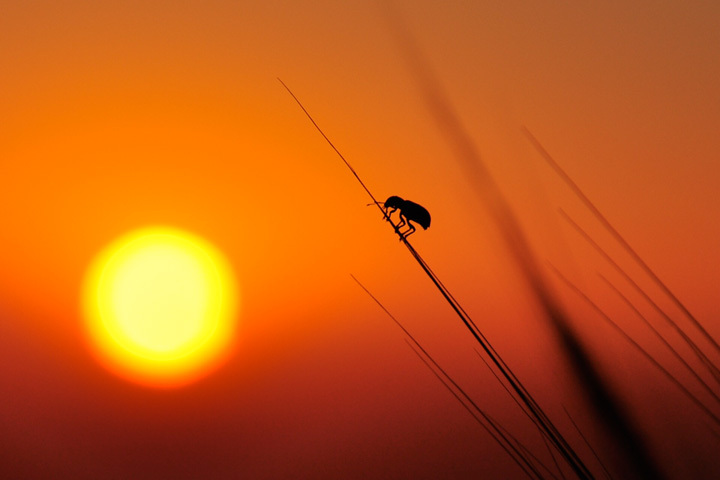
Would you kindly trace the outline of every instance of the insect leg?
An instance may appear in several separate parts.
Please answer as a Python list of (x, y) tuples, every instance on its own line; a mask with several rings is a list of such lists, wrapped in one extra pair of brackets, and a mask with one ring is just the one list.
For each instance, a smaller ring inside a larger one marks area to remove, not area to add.
[(399, 234), (403, 237), (401, 238), (406, 238), (410, 235), (416, 231), (416, 229), (414, 225), (408, 221), (407, 224), (409, 228), (404, 232), (403, 232)]

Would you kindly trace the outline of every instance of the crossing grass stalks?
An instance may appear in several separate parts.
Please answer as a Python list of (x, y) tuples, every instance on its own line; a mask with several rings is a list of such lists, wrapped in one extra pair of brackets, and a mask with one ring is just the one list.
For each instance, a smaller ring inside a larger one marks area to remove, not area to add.
[(357, 278), (351, 275), (352, 278), (362, 289), (386, 314), (405, 334), (407, 343), (418, 357), (456, 399), (491, 436), (529, 478), (544, 478), (537, 469), (536, 463), (544, 469), (552, 478), (557, 478), (547, 467), (520, 442), (494, 419), (482, 409), (478, 405), (472, 398), (440, 365), (418, 341)]
[[(412, 75), (416, 81), (422, 98), (433, 118), (438, 131), (443, 135), (451, 149), (457, 162), (464, 170), (466, 178), (477, 194), (481, 204), (492, 217), (507, 249), (523, 276), (528, 290), (535, 298), (556, 335), (569, 364), (573, 367), (577, 378), (599, 418), (603, 419), (615, 441), (622, 446), (627, 465), (641, 478), (664, 478), (650, 454), (644, 440), (615, 394), (599, 374), (593, 360), (572, 328), (567, 316), (548, 287), (523, 231), (503, 195), (490, 175), (476, 147), (432, 70), (427, 63), (401, 20), (388, 8), (387, 15), (390, 28)], [(566, 457), (574, 472), (580, 477), (589, 473), (582, 461), (577, 462)]]
[[(649, 452), (642, 437), (614, 392), (607, 385), (596, 369), (595, 363), (572, 328), (570, 319), (557, 302), (529, 245), (526, 236), (504, 197), (486, 169), (480, 156), (432, 73), (416, 50), (410, 38), (399, 27), (395, 33), (421, 89), (423, 97), (460, 164), (466, 170), (466, 177), (477, 193), (481, 203), (491, 215), (507, 249), (524, 278), (526, 290), (534, 297), (557, 336), (559, 346), (563, 351), (596, 415), (605, 425), (625, 456), (622, 478), (630, 477), (660, 479), (665, 477)], [(557, 454), (578, 479), (596, 478), (592, 471), (493, 346), (470, 316), (419, 253), (401, 233), (355, 170), (325, 134), (290, 89), (280, 81), (316, 128), (339, 156), (382, 213), (409, 252), (479, 345), (481, 356), (501, 384), (540, 431), (544, 442), (551, 447), (551, 457), (555, 463)], [(473, 400), (374, 297), (360, 285), (404, 331), (414, 351), (443, 384), (493, 437), (529, 478), (545, 478), (541, 470), (551, 477), (556, 476), (501, 426), (481, 410)], [(525, 128), (526, 134), (543, 156), (573, 189), (593, 213), (633, 255), (635, 259), (662, 289), (694, 323), (703, 334), (708, 334), (687, 310), (630, 247), (564, 171), (554, 161), (530, 132)], [(624, 276), (682, 337), (716, 380), (720, 381), (720, 371), (690, 338), (589, 235), (561, 211), (562, 215)], [(594, 310), (620, 333), (716, 424), (720, 424), (719, 418), (583, 293), (562, 277), (575, 290), (590, 303)], [(611, 475), (593, 447), (587, 443), (607, 478)], [(718, 396), (692, 368), (693, 374), (717, 401)], [(665, 341), (666, 345), (690, 368), (674, 348)], [(563, 468), (556, 463), (560, 476), (564, 477)], [(571, 418), (583, 439), (588, 441)]]

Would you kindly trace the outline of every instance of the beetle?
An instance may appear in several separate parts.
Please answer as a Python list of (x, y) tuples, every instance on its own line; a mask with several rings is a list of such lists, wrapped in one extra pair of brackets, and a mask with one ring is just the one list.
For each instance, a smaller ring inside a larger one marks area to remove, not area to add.
[[(411, 222), (419, 224), (425, 231), (430, 225), (431, 221), (431, 217), (427, 209), (416, 203), (409, 200), (405, 200), (398, 196), (391, 196), (383, 203), (388, 221), (392, 213), (399, 209), (400, 223), (395, 226), (397, 232), (403, 239), (415, 232), (416, 228)], [(403, 232), (400, 231), (401, 227), (408, 225), (409, 228)]]

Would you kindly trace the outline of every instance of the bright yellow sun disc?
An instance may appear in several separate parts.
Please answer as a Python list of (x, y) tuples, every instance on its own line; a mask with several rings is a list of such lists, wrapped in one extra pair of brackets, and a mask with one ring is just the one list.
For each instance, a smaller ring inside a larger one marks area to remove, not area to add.
[(233, 336), (236, 305), (236, 286), (228, 263), (217, 249), (201, 238), (180, 230), (165, 228), (150, 228), (133, 232), (112, 243), (94, 261), (87, 274), (83, 296), (84, 307), (91, 344), (103, 363), (118, 374), (133, 380), (158, 386), (174, 386), (191, 382), (217, 365), (227, 351)]

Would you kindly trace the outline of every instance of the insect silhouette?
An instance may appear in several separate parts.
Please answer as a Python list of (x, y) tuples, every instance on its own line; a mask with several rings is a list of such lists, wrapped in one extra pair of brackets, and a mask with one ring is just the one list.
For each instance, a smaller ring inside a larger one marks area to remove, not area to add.
[[(426, 229), (430, 226), (431, 221), (431, 217), (427, 209), (418, 204), (408, 200), (405, 200), (397, 196), (390, 196), (384, 203), (387, 219), (390, 221), (392, 213), (399, 209), (400, 223), (395, 225), (395, 229), (402, 239), (403, 239), (415, 232), (416, 228), (411, 222), (415, 222)], [(400, 231), (403, 226), (409, 227), (404, 232)]]

